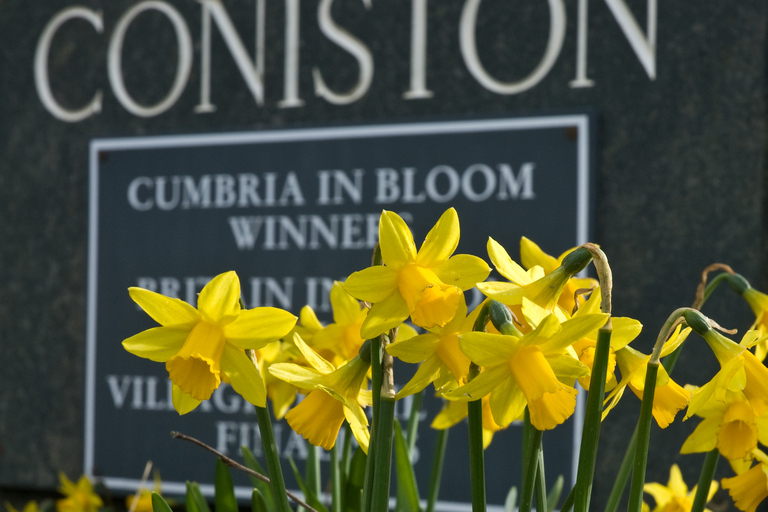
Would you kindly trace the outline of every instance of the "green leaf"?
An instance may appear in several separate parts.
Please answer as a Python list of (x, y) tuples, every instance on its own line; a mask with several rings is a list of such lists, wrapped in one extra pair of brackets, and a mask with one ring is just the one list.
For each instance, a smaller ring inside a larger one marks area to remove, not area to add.
[(151, 500), (154, 512), (172, 512), (171, 508), (161, 496), (157, 492), (152, 492), (151, 496)]
[(324, 505), (319, 500), (319, 499), (306, 484), (299, 471), (293, 459), (289, 457), (289, 462), (295, 478), (300, 488), (304, 494), (308, 504), (320, 512), (328, 512)]
[(194, 505), (196, 512), (211, 512), (206, 499), (202, 494), (200, 490), (199, 485), (195, 482), (187, 482), (187, 502), (189, 505), (190, 499), (190, 495)]
[(561, 497), (564, 485), (564, 477), (560, 474), (551, 488), (547, 496), (548, 512), (554, 511)]
[(403, 434), (399, 421), (394, 420), (394, 436), (395, 459), (397, 482), (397, 510), (404, 512), (419, 512), (419, 496), (415, 476), (409, 455), (409, 449)]
[(360, 512), (362, 503), (362, 491), (365, 479), (365, 473), (367, 456), (359, 446), (355, 451), (350, 463), (350, 468), (346, 483), (346, 488), (344, 491), (346, 512)]
[(216, 512), (239, 512), (237, 502), (235, 496), (233, 483), (230, 471), (226, 464), (220, 459), (216, 459), (215, 478), (214, 482), (215, 496), (215, 508)]
[[(273, 497), (272, 496), (271, 486), (267, 483), (254, 477), (249, 474), (249, 478), (253, 487), (259, 490), (262, 497), (268, 506), (268, 510), (275, 510)], [(247, 446), (243, 445), (241, 448), (245, 466), (252, 470), (264, 475), (265, 475), (263, 468), (251, 451)]]
[(518, 492), (516, 487), (512, 486), (509, 491), (506, 498), (504, 507), (506, 512), (515, 512), (517, 504), (517, 496)]
[(252, 493), (251, 504), (252, 508), (252, 512), (270, 512), (270, 508), (269, 508), (265, 499), (262, 493), (256, 488), (254, 488)]

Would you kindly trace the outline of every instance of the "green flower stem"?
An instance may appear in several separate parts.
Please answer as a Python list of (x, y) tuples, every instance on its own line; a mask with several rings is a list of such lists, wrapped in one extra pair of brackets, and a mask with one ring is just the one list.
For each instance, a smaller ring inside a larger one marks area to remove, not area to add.
[(469, 448), (472, 507), (473, 512), (485, 512), (486, 508), (486, 496), (484, 466), (482, 419), (483, 410), (482, 399), (472, 401), (468, 402), (468, 426)]
[[(376, 440), (373, 452), (375, 463), (370, 511), (375, 512), (387, 512), (389, 508), (389, 497), (394, 429), (395, 395), (393, 369), (393, 358), (383, 348), (388, 341), (396, 338), (396, 331), (390, 331), (389, 336), (382, 335), (380, 339), (382, 348), (380, 352), (381, 384), (379, 394), (378, 416), (374, 416), (373, 426)], [(376, 391), (374, 387), (374, 396)]]
[(370, 511), (372, 504), (372, 492), (374, 484), (375, 472), (375, 457), (373, 456), (377, 439), (376, 427), (379, 415), (380, 399), (380, 395), (382, 383), (382, 345), (380, 337), (378, 338), (369, 340), (371, 344), (370, 348), (371, 352), (371, 371), (372, 375), (371, 380), (373, 420), (366, 464), (365, 478), (362, 497), (362, 510)]
[[(532, 506), (535, 486), (537, 478), (539, 455), (541, 452), (541, 444), (542, 432), (531, 425), (528, 408), (526, 408), (525, 413), (523, 443), (523, 462), (522, 481), (519, 508), (519, 512), (530, 512)], [(537, 502), (537, 510), (546, 510), (546, 508), (541, 508), (541, 502)]]
[[(470, 467), (470, 485), (472, 500), (472, 512), (486, 512), (486, 500), (482, 420), (483, 410), (482, 399), (468, 401), (468, 436)], [(484, 332), (489, 319), (490, 302), (486, 302), (480, 311), (474, 325), (474, 331)], [(468, 381), (470, 381), (480, 374), (480, 368), (474, 363), (470, 363)]]
[(319, 451), (321, 448), (310, 444), (306, 464), (306, 471), (305, 482), (309, 490), (319, 499), (321, 494), (321, 476)]
[(637, 428), (637, 441), (631, 482), (628, 506), (628, 512), (640, 512), (642, 507), (643, 487), (644, 487), (651, 430), (652, 408), (659, 365), (658, 358), (652, 357), (647, 366), (641, 410)]
[(411, 409), (410, 410), (406, 433), (406, 439), (408, 446), (409, 457), (412, 457), (415, 446), (420, 418), (421, 407), (423, 400), (424, 390), (412, 395)]
[(271, 486), (276, 508), (278, 512), (292, 512), (287, 500), (286, 490), (277, 448), (272, 428), (271, 420), (269, 412), (265, 407), (256, 407), (257, 421), (259, 426), (261, 439)]
[(343, 508), (343, 497), (342, 490), (343, 486), (342, 477), (342, 472), (340, 466), (341, 463), (338, 456), (338, 442), (330, 449), (330, 465), (332, 488), (331, 490), (332, 494), (332, 512), (342, 512)]
[(629, 478), (631, 471), (635, 453), (637, 440), (637, 426), (636, 426), (631, 437), (626, 451), (607, 502), (604, 512), (616, 512), (621, 498)]
[(599, 330), (588, 394), (579, 457), (577, 478), (574, 499), (574, 511), (579, 512), (588, 512), (590, 508), (590, 502), (596, 462), (601, 423), (604, 394), (608, 363), (610, 351), (610, 340), (612, 332), (612, 324), (609, 317), (608, 323)]
[(716, 448), (707, 453), (702, 468), (696, 492), (691, 510), (691, 512), (702, 512), (708, 500), (709, 489), (715, 473), (719, 459), (719, 450)]
[(434, 512), (439, 492), (444, 461), (447, 444), (449, 429), (438, 430), (434, 455), (433, 456), (432, 469), (430, 481), (427, 507), (425, 512)]

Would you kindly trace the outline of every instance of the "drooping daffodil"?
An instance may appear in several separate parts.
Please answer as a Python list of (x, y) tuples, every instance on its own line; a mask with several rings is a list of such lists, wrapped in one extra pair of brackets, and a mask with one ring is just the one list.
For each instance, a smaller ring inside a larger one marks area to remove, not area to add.
[(417, 252), (412, 233), (403, 219), (395, 213), (388, 211), (382, 213), (379, 225), (379, 240), (383, 265), (376, 265), (354, 273), (345, 281), (344, 286), (349, 295), (373, 304), (361, 327), (361, 336), (366, 339), (374, 338), (388, 330), (398, 326), (410, 316), (414, 324), (426, 328), (445, 325), (454, 318), (461, 300), (462, 292), (473, 287), (489, 275), (490, 269), (482, 259), (471, 255), (452, 255), (458, 245), (460, 232), (458, 216), (454, 208), (449, 208), (441, 217), (427, 235), (425, 241)]
[(57, 512), (96, 512), (104, 505), (103, 501), (95, 491), (91, 482), (85, 474), (75, 483), (68, 479), (64, 473), (59, 473), (60, 485), (58, 489), (65, 497), (56, 501), (56, 508)]
[(287, 413), (285, 417), (291, 428), (315, 446), (320, 446), (328, 450), (334, 446), (339, 430), (345, 419), (349, 422), (352, 432), (362, 449), (367, 453), (370, 436), (368, 429), (368, 420), (362, 408), (372, 403), (371, 391), (362, 389), (370, 364), (370, 343), (364, 344), (359, 354), (346, 363), (337, 368), (319, 355), (294, 333), (293, 342), (301, 351), (309, 367), (288, 363), (278, 363), (270, 366), (269, 371), (272, 375), (303, 389), (312, 390), (301, 402)]
[(739, 473), (735, 477), (721, 479), (722, 487), (727, 490), (738, 509), (747, 512), (755, 512), (757, 508), (768, 496), (768, 458), (765, 453), (759, 450), (755, 450), (756, 465)]
[(278, 308), (262, 307), (246, 310), (240, 307), (240, 282), (235, 272), (230, 271), (216, 276), (204, 287), (199, 295), (197, 309), (179, 299), (171, 298), (149, 290), (133, 287), (129, 289), (130, 296), (142, 309), (161, 325), (142, 332), (123, 341), (123, 347), (132, 354), (158, 362), (164, 362), (173, 384), (173, 404), (180, 415), (190, 411), (203, 400), (207, 400), (225, 379), (231, 384), (234, 390), (255, 406), (264, 407), (266, 402), (266, 390), (258, 369), (245, 353), (244, 349), (259, 349), (287, 334), (294, 326), (297, 317)]

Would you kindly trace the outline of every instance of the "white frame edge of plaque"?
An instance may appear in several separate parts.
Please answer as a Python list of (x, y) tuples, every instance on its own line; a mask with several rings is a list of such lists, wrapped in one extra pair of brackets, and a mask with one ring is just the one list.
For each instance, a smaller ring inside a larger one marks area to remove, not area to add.
[[(99, 177), (98, 154), (100, 150), (122, 150), (198, 146), (219, 146), (307, 140), (328, 140), (344, 138), (358, 139), (376, 137), (513, 130), (554, 128), (571, 126), (578, 128), (576, 240), (578, 245), (588, 242), (589, 228), (590, 121), (589, 114), (574, 114), (476, 120), (420, 122), (395, 124), (310, 128), (205, 134), (93, 139), (89, 148), (89, 229), (86, 337), (86, 366), (84, 464), (84, 474), (93, 477), (95, 422), (95, 384), (98, 241), (98, 197)], [(573, 484), (577, 472), (580, 441), (584, 416), (584, 393), (577, 394), (577, 405), (573, 418), (573, 455), (571, 466)], [(140, 484), (140, 479), (99, 477), (112, 490), (135, 491)], [(437, 510), (444, 512), (469, 512), (472, 504), (455, 502), (437, 501)], [(172, 494), (183, 494), (187, 491), (184, 483), (163, 481), (164, 489)], [(251, 498), (251, 488), (235, 487), (236, 496), (241, 499)], [(213, 485), (203, 484), (200, 490), (206, 495), (213, 496)], [(503, 512), (504, 506), (487, 505), (488, 512)]]

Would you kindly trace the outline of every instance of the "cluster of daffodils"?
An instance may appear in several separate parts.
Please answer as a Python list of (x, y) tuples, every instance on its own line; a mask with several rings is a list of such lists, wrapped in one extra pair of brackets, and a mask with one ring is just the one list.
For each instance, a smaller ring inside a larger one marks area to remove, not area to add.
[[(130, 288), (130, 297), (160, 325), (125, 340), (122, 345), (132, 354), (165, 364), (173, 386), (173, 405), (181, 415), (193, 410), (223, 382), (264, 411), (269, 397), (274, 415), (314, 445), (331, 451), (345, 422), (363, 452), (369, 453), (376, 444), (377, 464), (391, 456), (392, 421), (384, 414), (386, 404), (423, 391), (431, 384), (446, 406), (432, 421), (432, 428), (446, 429), (469, 416), (470, 432), (487, 448), (494, 434), (516, 421), (524, 421), (534, 433), (557, 428), (575, 413), (578, 385), (597, 398), (585, 421), (585, 434), (597, 439), (600, 423), (629, 388), (641, 401), (658, 426), (665, 429), (686, 408), (685, 419), (695, 415), (703, 418), (682, 447), (682, 453), (717, 452), (729, 461), (737, 476), (721, 481), (741, 510), (753, 511), (768, 495), (768, 457), (758, 446), (768, 443), (768, 370), (762, 362), (768, 345), (768, 297), (750, 287), (742, 277), (729, 272), (712, 284), (727, 282), (751, 305), (757, 320), (738, 344), (730, 340), (696, 309), (682, 308), (667, 322), (652, 354), (644, 354), (629, 345), (643, 330), (638, 320), (610, 315), (611, 277), (604, 253), (591, 244), (569, 250), (555, 259), (525, 237), (520, 242), (521, 265), (515, 262), (498, 242), (488, 239), (487, 256), (503, 280), (487, 281), (492, 268), (478, 255), (454, 254), (459, 242), (459, 220), (454, 208), (443, 213), (418, 250), (408, 225), (395, 212), (382, 212), (374, 264), (333, 285), (330, 294), (334, 322), (324, 326), (308, 305), (295, 315), (273, 307), (242, 308), (239, 281), (234, 271), (218, 275), (200, 292), (197, 307), (144, 289)], [(723, 368), (701, 387), (678, 385), (658, 360), (678, 352), (693, 330), (704, 338)], [(717, 487), (710, 474), (699, 507), (674, 465), (668, 485), (644, 484), (659, 510), (701, 510)], [(412, 379), (395, 392), (391, 357), (419, 366)], [(531, 506), (536, 471), (544, 471), (539, 459), (523, 483), (520, 509)], [(589, 491), (577, 488), (561, 507), (589, 510)], [(582, 441), (583, 472), (593, 474), (596, 449)], [(476, 287), (487, 299), (470, 311), (464, 293)], [(599, 279), (578, 277), (593, 260)], [(640, 478), (640, 497), (645, 465), (635, 467), (633, 478)], [(630, 496), (630, 507), (642, 499)], [(375, 408), (369, 425), (368, 407)]]

